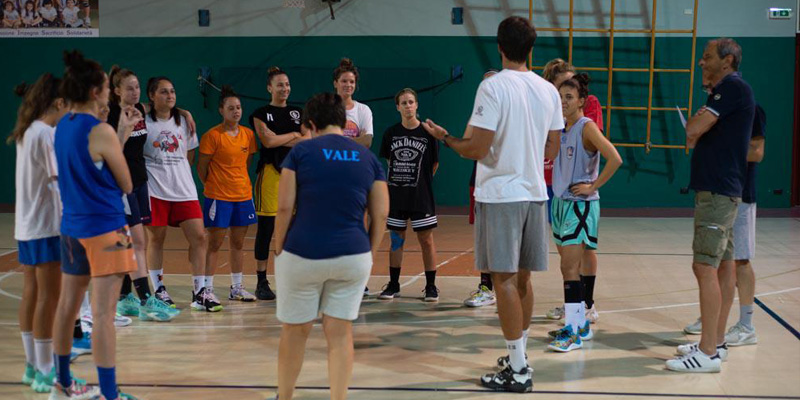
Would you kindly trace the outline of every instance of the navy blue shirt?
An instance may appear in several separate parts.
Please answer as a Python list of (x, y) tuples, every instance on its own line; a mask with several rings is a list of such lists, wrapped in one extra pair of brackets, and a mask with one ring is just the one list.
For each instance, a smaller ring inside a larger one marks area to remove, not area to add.
[(324, 259), (371, 252), (369, 237), (364, 224), (364, 215), (367, 205), (367, 196), (376, 180), (385, 180), (384, 172), (376, 156), (363, 146), (341, 135), (329, 134), (299, 143), (289, 153), (281, 167), (295, 171), (297, 184), (296, 213), (287, 233), (284, 250), (307, 259)]
[[(742, 201), (745, 203), (756, 203), (756, 175), (758, 162), (748, 162), (745, 182), (742, 195)], [(751, 140), (760, 137), (765, 138), (766, 122), (766, 116), (764, 111), (760, 105), (756, 104), (756, 108), (752, 132), (751, 136)]]
[(709, 191), (716, 194), (732, 197), (741, 197), (742, 195), (747, 168), (746, 160), (753, 124), (755, 110), (755, 101), (751, 87), (741, 77), (740, 73), (731, 73), (722, 79), (712, 90), (708, 97), (706, 108), (718, 117), (717, 122), (698, 140), (691, 158), (690, 188), (696, 191)]

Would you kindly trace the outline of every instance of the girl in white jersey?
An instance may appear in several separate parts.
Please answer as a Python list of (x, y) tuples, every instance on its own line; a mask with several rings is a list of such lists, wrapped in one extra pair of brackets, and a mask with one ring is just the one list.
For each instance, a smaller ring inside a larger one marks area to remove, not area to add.
[(359, 77), (359, 72), (351, 60), (347, 58), (343, 58), (333, 74), (333, 84), (337, 94), (342, 98), (345, 106), (347, 121), (344, 131), (344, 135), (351, 138), (358, 143), (363, 145), (368, 148), (371, 146), (373, 135), (373, 118), (371, 109), (367, 106), (354, 100), (353, 97)]

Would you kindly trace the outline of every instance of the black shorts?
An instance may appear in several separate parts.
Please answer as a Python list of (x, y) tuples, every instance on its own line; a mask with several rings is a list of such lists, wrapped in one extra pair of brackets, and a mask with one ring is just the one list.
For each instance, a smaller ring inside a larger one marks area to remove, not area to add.
[(131, 227), (140, 224), (146, 225), (150, 223), (151, 219), (150, 201), (148, 188), (146, 183), (133, 189), (132, 193), (127, 195), (123, 196), (123, 202), (125, 209), (126, 218), (128, 226)]
[(419, 212), (399, 211), (390, 210), (387, 221), (387, 227), (389, 230), (400, 231), (405, 231), (407, 228), (409, 218), (411, 221), (412, 230), (416, 232), (432, 229), (438, 227), (438, 220), (436, 215)]

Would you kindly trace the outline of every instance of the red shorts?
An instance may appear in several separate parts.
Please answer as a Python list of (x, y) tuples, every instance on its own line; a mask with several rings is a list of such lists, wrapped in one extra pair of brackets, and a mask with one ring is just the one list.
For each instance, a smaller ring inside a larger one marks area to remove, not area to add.
[(184, 201), (168, 201), (160, 199), (154, 197), (150, 197), (151, 215), (151, 222), (147, 225), (155, 227), (166, 226), (178, 227), (182, 222), (192, 219), (203, 219), (203, 214), (198, 200)]
[(470, 186), (469, 189), (469, 197), (470, 201), (469, 214), (469, 224), (474, 225), (475, 219), (475, 207), (474, 190), (474, 186)]

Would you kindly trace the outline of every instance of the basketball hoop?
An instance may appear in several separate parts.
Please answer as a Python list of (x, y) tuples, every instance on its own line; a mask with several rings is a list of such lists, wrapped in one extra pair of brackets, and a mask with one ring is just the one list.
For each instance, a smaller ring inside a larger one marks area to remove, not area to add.
[(305, 8), (304, 0), (284, 0), (283, 7), (286, 8)]

